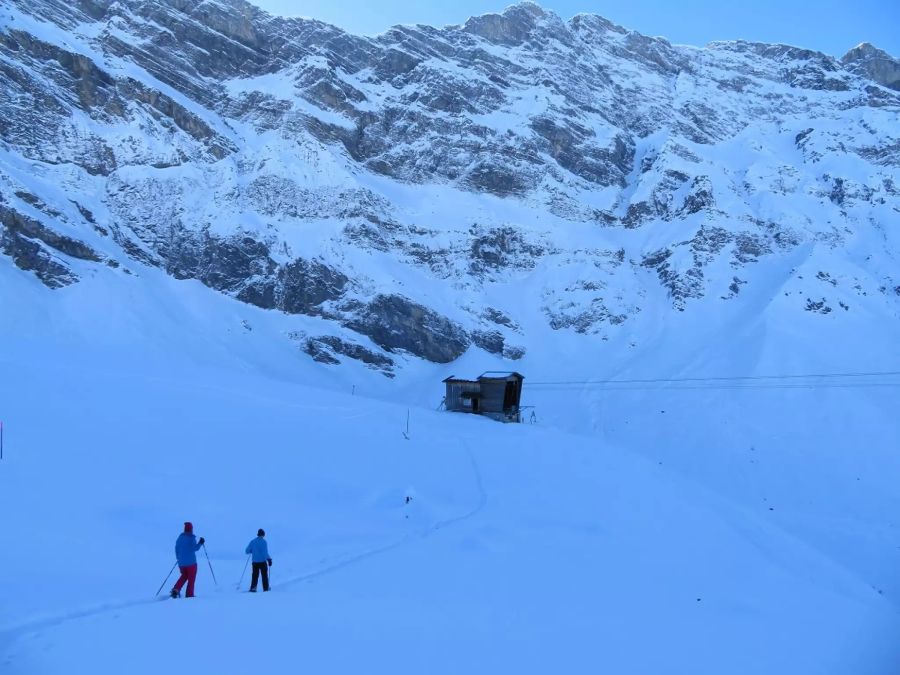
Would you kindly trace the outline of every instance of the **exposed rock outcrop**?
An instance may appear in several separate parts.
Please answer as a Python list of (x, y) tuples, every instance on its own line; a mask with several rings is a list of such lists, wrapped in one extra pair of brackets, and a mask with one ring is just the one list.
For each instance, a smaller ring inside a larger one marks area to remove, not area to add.
[(851, 70), (862, 74), (878, 83), (895, 90), (900, 91), (900, 59), (893, 58), (886, 52), (868, 43), (863, 43), (848, 51), (841, 59), (842, 63)]
[(403, 351), (437, 363), (449, 363), (463, 354), (470, 345), (469, 337), (461, 326), (432, 310), (405, 297), (396, 295), (381, 295), (356, 310), (356, 316), (346, 321), (345, 326), (369, 337), (374, 342), (387, 351)]

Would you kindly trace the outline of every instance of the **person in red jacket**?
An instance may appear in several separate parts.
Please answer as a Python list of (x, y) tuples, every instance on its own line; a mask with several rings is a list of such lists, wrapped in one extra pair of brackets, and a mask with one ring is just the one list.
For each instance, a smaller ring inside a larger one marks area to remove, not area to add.
[(193, 533), (193, 526), (191, 522), (185, 522), (183, 531), (176, 540), (175, 552), (181, 575), (170, 593), (172, 598), (178, 598), (182, 587), (187, 583), (186, 598), (194, 597), (194, 589), (198, 566), (197, 567), (196, 552), (205, 544), (205, 540), (202, 536), (198, 541)]

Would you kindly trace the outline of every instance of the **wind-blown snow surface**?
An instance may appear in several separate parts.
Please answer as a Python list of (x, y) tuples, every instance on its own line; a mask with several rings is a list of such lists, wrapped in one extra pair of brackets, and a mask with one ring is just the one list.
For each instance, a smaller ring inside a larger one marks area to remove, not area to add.
[[(5, 274), (1, 400), (7, 453), (0, 467), (0, 513), (4, 514), (5, 545), (0, 550), (0, 668), (4, 673), (315, 672), (418, 672), (805, 673), (893, 673), (898, 662), (897, 505), (897, 388), (601, 391), (525, 385), (540, 417), (537, 425), (509, 425), (433, 411), (447, 367), (428, 365), (390, 386), (343, 365), (330, 390), (301, 383), (326, 382), (317, 366), (264, 336), (296, 319), (252, 308), (150, 270), (143, 279), (107, 285), (102, 275), (53, 293), (26, 275)], [(187, 518), (206, 539), (218, 586), (201, 554), (198, 599), (154, 601), (153, 595), (171, 565), (173, 540)], [(266, 528), (274, 559), (272, 594), (237, 593), (245, 546), (258, 527)], [(735, 338), (727, 349), (695, 327), (691, 349), (706, 349), (704, 363), (719, 368), (747, 348), (749, 339)], [(672, 373), (672, 362), (691, 365), (661, 331), (657, 351), (643, 353), (643, 372)], [(769, 326), (769, 337), (793, 355), (787, 327)], [(756, 353), (760, 369), (790, 367), (773, 353)], [(804, 367), (830, 358), (825, 347), (804, 354)], [(555, 369), (534, 363), (528, 373), (546, 382)], [(477, 366), (475, 357), (452, 366), (465, 373)], [(605, 371), (582, 352), (586, 369)], [(402, 436), (411, 407), (410, 440)]]

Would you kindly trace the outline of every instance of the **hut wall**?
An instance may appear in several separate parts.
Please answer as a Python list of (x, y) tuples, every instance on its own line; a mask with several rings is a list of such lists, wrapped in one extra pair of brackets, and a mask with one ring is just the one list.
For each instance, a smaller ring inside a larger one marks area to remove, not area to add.
[(505, 407), (510, 408), (519, 408), (521, 399), (522, 383), (522, 379), (512, 379), (509, 383), (505, 399)]
[(471, 412), (472, 408), (471, 399), (463, 399), (463, 393), (478, 394), (481, 388), (480, 384), (476, 382), (470, 382), (456, 381), (454, 382), (447, 382), (445, 402), (445, 406), (448, 411), (458, 411)]
[(502, 413), (504, 410), (504, 403), (507, 380), (489, 380), (485, 379), (480, 381), (481, 387), (481, 412), (486, 413)]

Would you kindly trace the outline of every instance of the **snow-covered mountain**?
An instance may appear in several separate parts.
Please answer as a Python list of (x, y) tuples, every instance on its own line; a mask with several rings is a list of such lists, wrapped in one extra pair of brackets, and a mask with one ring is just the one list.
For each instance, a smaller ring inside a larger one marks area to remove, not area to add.
[[(461, 673), (894, 674), (900, 628), (900, 453), (900, 97), (897, 60), (867, 43), (838, 58), (793, 47), (739, 42), (679, 47), (583, 14), (567, 21), (528, 2), (445, 29), (401, 26), (375, 38), (356, 37), (315, 21), (275, 18), (239, 0), (4, 0), (0, 5), (0, 417), (5, 441), (0, 490), (7, 543), (0, 552), (0, 673), (280, 672)], [(515, 368), (525, 374), (526, 425), (501, 425), (478, 417), (437, 412), (444, 377)], [(186, 518), (209, 540), (196, 603), (150, 602), (172, 560), (171, 541)], [(262, 525), (271, 534), (274, 592), (260, 598), (236, 594), (246, 540)]]
[(900, 206), (900, 100), (896, 60), (866, 44), (841, 59), (787, 46), (724, 41), (701, 48), (670, 45), (585, 14), (567, 21), (528, 2), (448, 28), (397, 27), (375, 38), (356, 37), (313, 20), (275, 18), (242, 1), (120, 0), (10, 0), (0, 10), (0, 140), (0, 247), (6, 260), (55, 290), (100, 274), (111, 284), (154, 267), (259, 307), (297, 315), (296, 327), (272, 339), (293, 340), (321, 364), (357, 359), (390, 376), (415, 356), (443, 364), (476, 347), (513, 362), (531, 350), (552, 351), (564, 334), (584, 335), (585, 344), (641, 345), (663, 314), (685, 312), (701, 321), (726, 311), (755, 317), (774, 304), (843, 324), (864, 313), (896, 325), (900, 310), (896, 223)]

